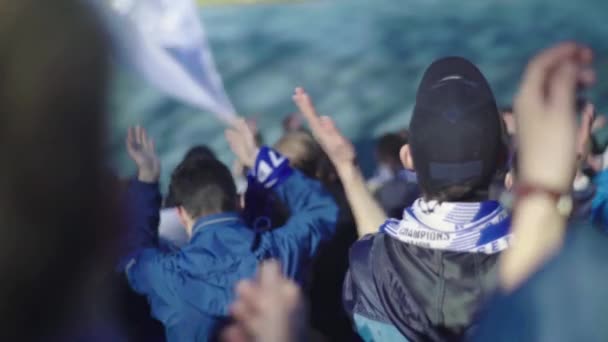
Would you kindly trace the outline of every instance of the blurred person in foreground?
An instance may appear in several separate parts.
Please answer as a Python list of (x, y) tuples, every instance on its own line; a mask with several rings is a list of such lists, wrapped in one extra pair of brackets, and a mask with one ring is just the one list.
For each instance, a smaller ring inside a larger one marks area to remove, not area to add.
[(246, 342), (250, 341), (265, 342), (302, 342), (310, 340), (306, 332), (306, 317), (301, 292), (296, 284), (282, 276), (280, 271), (281, 267), (278, 262), (270, 260), (262, 263), (255, 280), (245, 280), (240, 282), (236, 288), (237, 299), (230, 309), (235, 322), (222, 332), (222, 341), (229, 342)]
[(382, 214), (367, 191), (359, 185), (360, 172), (354, 163), (354, 151), (328, 118), (318, 118), (307, 94), (300, 90), (295, 96), (314, 133), (334, 163), (344, 185), (362, 238), (350, 250), (350, 268), (344, 287), (344, 302), (358, 332), (364, 340), (419, 341), (442, 341), (463, 339), (475, 322), (477, 311), (497, 285), (498, 259), (500, 252), (509, 246), (510, 215), (498, 202), (488, 200), (488, 189), (498, 168), (506, 162), (507, 148), (503, 138), (501, 120), (491, 89), (478, 69), (467, 60), (457, 57), (449, 57), (434, 62), (426, 71), (419, 87), (413, 116), (410, 125), (411, 138), (408, 145), (403, 146), (400, 153), (403, 165), (416, 171), (423, 196), (407, 209), (402, 220), (389, 220), (382, 224)]
[(333, 235), (338, 212), (335, 203), (319, 184), (291, 168), (287, 159), (272, 149), (265, 147), (257, 148), (253, 134), (243, 119), (225, 133), (231, 147), (242, 163), (250, 169), (257, 182), (276, 195), (288, 208), (292, 214), (284, 226), (275, 230), (259, 232), (246, 225), (239, 215), (239, 199), (233, 179), (228, 168), (215, 158), (181, 163), (172, 174), (171, 185), (180, 218), (190, 237), (189, 243), (173, 253), (168, 254), (159, 249), (157, 231), (161, 198), (158, 188), (160, 169), (153, 142), (142, 128), (130, 129), (126, 145), (129, 154), (138, 167), (138, 176), (130, 185), (133, 202), (138, 204), (138, 218), (133, 225), (130, 254), (125, 258), (125, 270), (131, 286), (135, 291), (148, 297), (154, 317), (164, 323), (168, 341), (198, 341), (215, 340), (223, 326), (229, 322), (229, 306), (234, 300), (233, 290), (239, 280), (253, 277), (259, 262), (268, 258), (277, 258), (282, 264), (282, 274), (301, 283), (306, 269), (321, 243)]
[(91, 315), (102, 316), (108, 307), (98, 299), (105, 297), (93, 280), (104, 263), (110, 263), (112, 242), (119, 231), (109, 178), (104, 170), (105, 102), (109, 63), (107, 42), (99, 21), (82, 2), (69, 0), (45, 1), (18, 0), (0, 2), (0, 117), (0, 153), (7, 158), (0, 171), (0, 226), (2, 230), (0, 269), (3, 280), (0, 286), (0, 341), (29, 341), (57, 337), (63, 341), (81, 336), (96, 337), (101, 340), (117, 338), (111, 333), (112, 327), (91, 326)]
[(518, 186), (512, 231), (518, 237), (516, 244), (501, 256), (501, 283), (504, 293), (490, 304), (473, 341), (608, 341), (608, 328), (604, 322), (608, 312), (608, 291), (605, 284), (608, 280), (608, 269), (604, 266), (608, 254), (608, 237), (594, 229), (567, 229), (572, 185), (578, 166), (576, 155), (577, 143), (575, 107), (575, 94), (578, 85), (589, 86), (595, 80), (595, 73), (591, 68), (592, 52), (587, 48), (574, 43), (562, 43), (541, 53), (530, 62), (524, 75), (516, 100), (519, 151)]

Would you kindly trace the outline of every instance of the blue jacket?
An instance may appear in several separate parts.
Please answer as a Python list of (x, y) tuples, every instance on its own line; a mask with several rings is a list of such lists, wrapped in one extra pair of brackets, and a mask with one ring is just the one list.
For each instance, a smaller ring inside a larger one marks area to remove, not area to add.
[(332, 198), (322, 188), (320, 184), (289, 168), (287, 160), (268, 148), (263, 148), (260, 152), (253, 175), (268, 189), (272, 189), (276, 196), (287, 205), (293, 214), (282, 228), (258, 234), (248, 227), (237, 213), (232, 212), (204, 217), (195, 223), (190, 243), (174, 253), (166, 253), (158, 248), (157, 229), (160, 196), (157, 185), (132, 182), (130, 192), (136, 207), (135, 229), (131, 239), (131, 251), (126, 269), (129, 282), (135, 291), (148, 297), (154, 317), (164, 323), (168, 341), (205, 341), (214, 339), (228, 319), (230, 305), (234, 300), (234, 287), (239, 280), (254, 276), (259, 262), (270, 257), (281, 260), (285, 276), (301, 281), (305, 269), (322, 242), (330, 238), (334, 233), (338, 210)]
[(594, 196), (591, 204), (592, 210), (591, 209), (593, 223), (600, 227), (603, 231), (608, 232), (608, 170), (603, 170), (594, 177), (593, 182), (595, 189), (595, 196)]
[(509, 342), (513, 341), (524, 342), (532, 341), (536, 342), (595, 341), (608, 341), (608, 328), (606, 324), (608, 295), (608, 268), (606, 268), (608, 237), (587, 223), (580, 226), (569, 228), (564, 245), (558, 254), (544, 265), (521, 286), (510, 294), (498, 294), (488, 305), (485, 312), (481, 312), (479, 325), (471, 341)]

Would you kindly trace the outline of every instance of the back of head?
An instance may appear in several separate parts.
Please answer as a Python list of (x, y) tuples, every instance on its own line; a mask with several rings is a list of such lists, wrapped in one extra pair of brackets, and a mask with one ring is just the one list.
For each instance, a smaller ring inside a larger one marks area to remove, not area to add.
[[(182, 163), (186, 163), (195, 162), (199, 160), (217, 159), (215, 153), (208, 147), (204, 145), (196, 145), (189, 149), (183, 158)], [(174, 198), (175, 196), (173, 190), (171, 186), (169, 186), (167, 197), (165, 198), (164, 207), (169, 208), (177, 206)]]
[(183, 159), (184, 160), (207, 159), (217, 159), (215, 154), (208, 146), (202, 145), (196, 145), (189, 149), (187, 153), (185, 155)]
[(320, 147), (314, 139), (309, 133), (302, 131), (293, 131), (283, 135), (275, 145), (275, 148), (282, 154), (289, 159), (291, 166), (299, 170), (306, 175), (312, 178), (316, 178), (321, 159), (324, 158), (324, 154)]
[(56, 324), (77, 297), (76, 284), (84, 278), (83, 274), (111, 236), (116, 234), (116, 224), (107, 224), (109, 200), (104, 200), (102, 144), (104, 133), (105, 94), (107, 69), (107, 46), (97, 20), (82, 3), (70, 0), (36, 1), (32, 0), (0, 1), (0, 136), (0, 154), (6, 158), (0, 170), (0, 228), (2, 237), (0, 267), (3, 280), (0, 286), (0, 316), (5, 319), (0, 334), (10, 334), (12, 330), (19, 330), (19, 340), (33, 339), (35, 334), (45, 335), (45, 329)]
[(194, 219), (207, 215), (233, 211), (237, 210), (237, 194), (235, 184), (229, 169), (222, 163), (215, 159), (201, 159), (197, 160), (183, 161), (174, 171), (171, 178), (171, 188), (173, 193), (175, 204), (184, 208), (190, 217)]
[(376, 156), (379, 163), (385, 164), (391, 167), (400, 167), (401, 163), (399, 159), (399, 152), (403, 145), (407, 144), (407, 138), (403, 134), (397, 133), (387, 133), (379, 138), (376, 147)]
[(421, 189), (427, 199), (443, 201), (471, 201), (485, 199), (489, 187), (494, 175), (505, 159), (507, 151), (503, 140), (501, 119), (490, 86), (479, 70), (471, 62), (459, 57), (448, 57), (436, 61), (426, 70), (417, 93), (416, 103), (410, 125), (410, 134), (409, 141), (412, 157)]

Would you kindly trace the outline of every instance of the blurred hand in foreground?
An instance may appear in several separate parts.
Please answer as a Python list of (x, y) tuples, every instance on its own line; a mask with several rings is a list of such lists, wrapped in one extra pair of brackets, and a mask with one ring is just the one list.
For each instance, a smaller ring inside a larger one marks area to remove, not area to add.
[(236, 323), (225, 330), (222, 337), (224, 341), (231, 342), (253, 341), (262, 342), (288, 342), (303, 341), (305, 326), (305, 315), (300, 290), (296, 284), (282, 276), (278, 262), (274, 261), (267, 261), (262, 264), (256, 281), (241, 281), (237, 286), (237, 300), (233, 305), (231, 310)]
[(592, 145), (591, 141), (592, 137), (593, 124), (595, 117), (595, 106), (591, 103), (587, 103), (584, 108), (581, 114), (581, 117), (577, 133), (577, 138), (576, 153), (579, 163), (579, 167), (583, 168), (582, 167), (584, 163), (590, 155)]
[[(575, 109), (577, 87), (581, 86), (585, 87), (593, 83), (595, 75), (590, 66), (592, 59), (591, 50), (574, 43), (563, 43), (544, 51), (532, 59), (525, 72), (515, 103), (515, 111), (517, 127), (519, 174), (518, 182), (553, 192), (568, 193), (572, 190), (573, 182), (578, 166), (578, 151), (584, 142), (580, 133), (587, 134), (591, 120), (588, 107), (582, 121), (585, 126), (578, 130)], [(548, 260), (558, 252), (564, 241), (568, 217), (565, 212), (560, 210), (560, 202), (542, 192), (518, 198), (513, 216), (511, 230), (517, 241), (500, 255), (500, 277), (503, 290), (511, 291), (517, 288)]]
[(555, 191), (566, 192), (570, 190), (577, 166), (577, 128), (575, 108), (577, 86), (588, 86), (594, 82), (595, 75), (590, 66), (592, 59), (592, 53), (589, 49), (574, 43), (562, 43), (541, 53), (530, 62), (525, 72), (521, 86), (515, 100), (515, 112), (517, 125), (521, 181), (544, 187)]
[(152, 138), (149, 138), (145, 129), (138, 125), (137, 126), (129, 128), (126, 140), (126, 146), (128, 154), (138, 167), (138, 180), (147, 183), (155, 183), (159, 181), (160, 175), (160, 160), (156, 152), (155, 144)]

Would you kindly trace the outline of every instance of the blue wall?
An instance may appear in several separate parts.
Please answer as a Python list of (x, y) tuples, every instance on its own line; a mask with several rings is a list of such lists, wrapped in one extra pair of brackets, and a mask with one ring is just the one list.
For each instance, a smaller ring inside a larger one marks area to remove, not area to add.
[[(500, 103), (509, 104), (526, 62), (535, 51), (562, 39), (575, 39), (590, 44), (599, 54), (600, 85), (592, 96), (602, 109), (608, 110), (608, 0), (554, 1), (548, 0), (322, 0), (291, 4), (274, 4), (201, 8), (201, 14), (219, 70), (223, 76), (228, 94), (242, 115), (256, 117), (267, 142), (274, 142), (280, 134), (280, 120), (295, 109), (290, 100), (294, 86), (303, 85), (312, 93), (322, 113), (333, 116), (339, 125), (357, 144), (366, 172), (371, 169), (371, 142), (374, 137), (384, 132), (407, 126), (417, 84), (425, 67), (438, 57), (449, 55), (461, 55), (474, 61), (488, 77)], [(168, 99), (142, 82), (137, 76), (118, 67), (111, 104), (113, 117), (109, 145), (117, 169), (124, 175), (132, 171), (123, 149), (124, 133), (128, 125), (138, 123), (145, 125), (157, 139), (166, 177), (190, 145), (200, 143), (210, 144), (225, 162), (231, 163), (232, 159), (222, 134), (222, 128), (212, 116)]]

